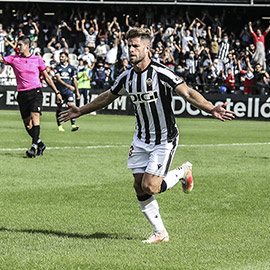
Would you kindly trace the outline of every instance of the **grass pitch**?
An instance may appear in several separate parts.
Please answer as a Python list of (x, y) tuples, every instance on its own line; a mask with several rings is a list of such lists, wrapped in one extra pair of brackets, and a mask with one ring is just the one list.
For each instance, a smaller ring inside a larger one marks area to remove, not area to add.
[(188, 160), (193, 163), (194, 189), (190, 195), (183, 194), (180, 184), (171, 190), (156, 196), (160, 206), (160, 211), (170, 236), (170, 242), (149, 245), (140, 242), (151, 233), (152, 229), (141, 213), (132, 185), (133, 181), (131, 173), (126, 167), (126, 161), (134, 129), (134, 117), (124, 116), (87, 115), (77, 120), (80, 130), (74, 133), (70, 131), (70, 123), (64, 123), (65, 133), (57, 132), (54, 113), (44, 112), (41, 121), (41, 137), (48, 147), (43, 157), (32, 159), (25, 158), (25, 150), (30, 147), (31, 142), (23, 127), (18, 111), (0, 111), (0, 185), (0, 269), (6, 270), (59, 269), (134, 269), (229, 270), (270, 270), (269, 210), (270, 200), (269, 192), (270, 158), (270, 122), (239, 121), (223, 122), (212, 119), (177, 119), (180, 132), (180, 144), (172, 165), (173, 169)]

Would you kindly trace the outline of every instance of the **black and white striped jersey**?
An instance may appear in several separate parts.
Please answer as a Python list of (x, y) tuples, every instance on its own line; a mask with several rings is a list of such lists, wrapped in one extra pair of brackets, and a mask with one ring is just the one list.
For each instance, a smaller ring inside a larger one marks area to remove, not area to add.
[(218, 58), (223, 61), (226, 61), (228, 57), (227, 57), (229, 53), (230, 48), (230, 44), (228, 43), (222, 42), (219, 47)]
[(184, 81), (172, 71), (163, 65), (154, 61), (152, 61), (144, 71), (138, 73), (132, 68), (121, 73), (115, 82), (111, 89), (111, 92), (116, 95), (122, 95), (126, 92), (128, 93), (133, 104), (136, 118), (136, 136), (141, 140), (148, 144), (152, 143), (159, 144), (163, 141), (170, 141), (178, 135), (178, 130), (175, 121), (175, 119), (171, 105), (172, 99), (172, 90)]

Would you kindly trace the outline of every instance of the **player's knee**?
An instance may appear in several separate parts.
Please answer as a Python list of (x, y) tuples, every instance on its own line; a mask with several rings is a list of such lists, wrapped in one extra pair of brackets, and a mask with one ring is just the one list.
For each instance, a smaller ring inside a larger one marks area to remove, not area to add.
[(142, 189), (145, 193), (150, 194), (150, 195), (159, 193), (159, 189), (161, 189), (154, 184), (150, 183), (143, 183), (142, 185)]

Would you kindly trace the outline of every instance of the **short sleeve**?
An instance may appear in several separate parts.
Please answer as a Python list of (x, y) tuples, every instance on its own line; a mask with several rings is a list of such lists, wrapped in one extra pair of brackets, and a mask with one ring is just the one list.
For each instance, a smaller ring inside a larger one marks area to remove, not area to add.
[(11, 55), (7, 56), (3, 58), (4, 60), (4, 64), (6, 65), (10, 65), (13, 61), (15, 57), (14, 55)]
[(112, 87), (111, 88), (111, 92), (115, 95), (121, 96), (122, 95), (126, 92), (125, 87), (125, 85), (127, 74), (128, 71), (124, 71), (124, 72), (120, 74), (118, 78), (117, 77)]
[(42, 71), (46, 70), (46, 65), (44, 61), (40, 56), (39, 59), (39, 70)]

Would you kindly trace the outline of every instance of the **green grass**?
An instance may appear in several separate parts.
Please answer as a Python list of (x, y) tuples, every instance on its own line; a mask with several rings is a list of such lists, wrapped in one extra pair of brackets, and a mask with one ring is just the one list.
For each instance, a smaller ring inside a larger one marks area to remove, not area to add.
[[(194, 191), (188, 195), (184, 194), (179, 185), (161, 195), (157, 195), (161, 214), (170, 236), (170, 242), (151, 245), (142, 244), (141, 240), (149, 235), (151, 228), (140, 211), (133, 187), (132, 173), (126, 168), (126, 160), (134, 129), (134, 117), (126, 116), (85, 116), (77, 120), (80, 130), (75, 133), (70, 132), (70, 123), (64, 123), (65, 133), (59, 133), (56, 128), (54, 113), (43, 112), (41, 128), (41, 136), (48, 147), (44, 156), (33, 159), (25, 159), (25, 151), (31, 144), (17, 111), (0, 111), (1, 132), (0, 137), (0, 270), (58, 269), (139, 269), (228, 270), (270, 270), (270, 216), (269, 212), (270, 198), (269, 194), (270, 186), (270, 144), (261, 144), (269, 142), (270, 126), (269, 122), (242, 121), (236, 120), (223, 123), (213, 119), (177, 119), (180, 130), (180, 143), (171, 168), (176, 167), (187, 160), (193, 163), (193, 173), (195, 181)], [(92, 148), (95, 146), (110, 146), (112, 147)]]

